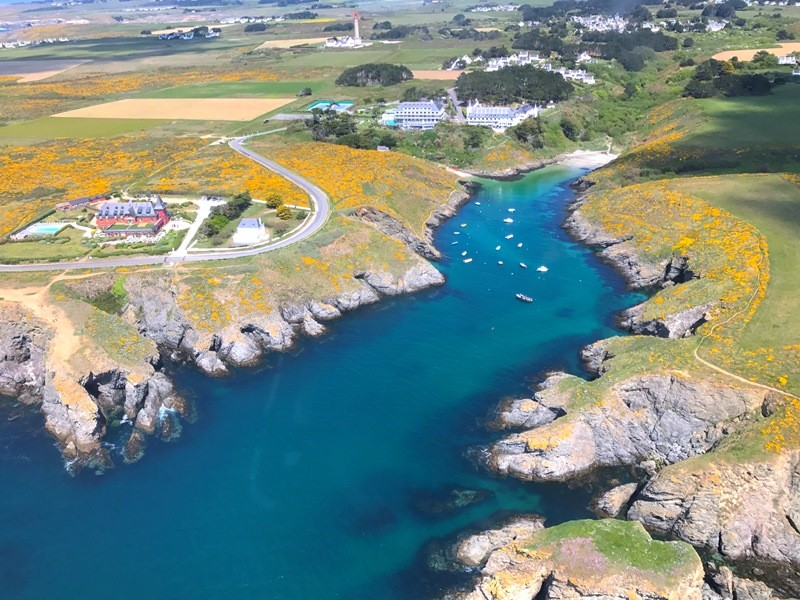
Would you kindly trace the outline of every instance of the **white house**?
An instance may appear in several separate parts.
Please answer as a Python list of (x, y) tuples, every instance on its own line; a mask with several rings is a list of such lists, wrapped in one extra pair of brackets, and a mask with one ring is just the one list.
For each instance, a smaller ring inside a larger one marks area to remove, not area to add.
[(236, 231), (233, 236), (233, 244), (238, 246), (243, 245), (253, 245), (267, 240), (267, 235), (266, 230), (261, 218), (243, 218), (238, 225)]
[(785, 56), (779, 57), (779, 64), (782, 65), (797, 65), (797, 59), (795, 56), (791, 55), (787, 55)]
[(793, 69), (792, 74), (792, 76), (800, 76), (800, 68), (796, 68), (798, 69)]
[(592, 63), (593, 61), (592, 57), (586, 52), (581, 52), (576, 58), (576, 62), (577, 64), (581, 64)]
[(533, 106), (529, 105), (524, 105), (518, 108), (514, 108), (506, 106), (483, 106), (478, 101), (469, 103), (466, 109), (466, 117), (468, 125), (482, 126), (489, 127), (496, 131), (503, 131), (508, 128), (517, 125), (529, 117), (537, 117), (541, 109), (538, 105)]
[(423, 100), (418, 102), (400, 102), (396, 109), (394, 109), (393, 121), (395, 126), (403, 130), (414, 129), (419, 129), (424, 130), (434, 128), (438, 123), (444, 119), (445, 113), (445, 103), (438, 101)]

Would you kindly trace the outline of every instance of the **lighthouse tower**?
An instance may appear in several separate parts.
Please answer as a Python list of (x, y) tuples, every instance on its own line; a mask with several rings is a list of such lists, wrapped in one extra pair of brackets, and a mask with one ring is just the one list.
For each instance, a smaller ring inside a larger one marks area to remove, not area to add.
[(360, 36), (359, 17), (358, 12), (354, 12), (354, 35), (353, 40), (355, 45), (359, 46), (362, 45), (362, 40)]

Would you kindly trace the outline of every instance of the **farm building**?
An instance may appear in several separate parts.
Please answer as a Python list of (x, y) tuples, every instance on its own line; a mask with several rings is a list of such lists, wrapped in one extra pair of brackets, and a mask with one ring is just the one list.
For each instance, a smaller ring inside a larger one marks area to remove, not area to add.
[(105, 201), (107, 197), (103, 195), (94, 195), (96, 196), (84, 197), (59, 203), (54, 207), (60, 212), (64, 212), (88, 205), (97, 202)]

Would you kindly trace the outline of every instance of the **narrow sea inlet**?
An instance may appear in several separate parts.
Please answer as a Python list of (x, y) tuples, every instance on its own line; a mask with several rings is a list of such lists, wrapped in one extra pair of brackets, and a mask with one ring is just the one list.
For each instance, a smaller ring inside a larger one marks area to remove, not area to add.
[[(432, 541), (478, 525), (502, 511), (541, 513), (552, 523), (586, 516), (587, 494), (561, 486), (525, 484), (493, 477), (466, 458), (466, 451), (493, 439), (485, 424), (492, 408), (504, 396), (524, 393), (538, 372), (557, 368), (579, 372), (578, 351), (582, 345), (613, 334), (613, 314), (636, 301), (617, 276), (587, 249), (570, 241), (560, 228), (566, 204), (575, 196), (568, 186), (582, 171), (553, 165), (516, 181), (486, 181), (474, 200), (436, 233), (436, 244), (446, 256), (440, 266), (448, 277), (447, 286), (410, 297), (388, 300), (331, 324), (331, 334), (321, 341), (306, 341), (294, 355), (274, 355), (266, 367), (217, 381), (185, 368), (175, 373), (178, 389), (197, 404), (198, 421), (184, 427), (182, 438), (170, 445), (151, 441), (143, 462), (96, 477), (86, 472), (74, 480), (68, 476), (36, 416), (0, 421), (0, 486), (9, 493), (0, 494), (0, 596), (22, 598), (65, 597), (98, 598), (356, 598), (409, 599), (430, 597), (450, 581), (425, 567), (425, 554)], [(441, 501), (453, 489), (481, 490), (482, 501), (458, 511)], [(532, 297), (531, 304), (515, 299), (517, 292)]]

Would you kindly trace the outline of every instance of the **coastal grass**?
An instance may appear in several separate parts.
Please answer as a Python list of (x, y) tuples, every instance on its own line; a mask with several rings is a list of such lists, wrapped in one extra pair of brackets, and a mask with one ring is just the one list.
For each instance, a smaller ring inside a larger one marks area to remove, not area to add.
[(678, 148), (699, 149), (769, 148), (774, 147), (785, 148), (800, 145), (800, 84), (788, 84), (777, 87), (769, 96), (757, 97), (723, 98), (702, 99), (696, 101), (704, 117), (704, 123), (678, 144)]
[[(598, 554), (609, 562), (612, 571), (618, 569), (625, 573), (628, 569), (634, 569), (659, 579), (680, 579), (699, 568), (699, 556), (689, 544), (682, 542), (665, 542), (653, 540), (640, 523), (633, 521), (624, 521), (612, 519), (571, 521), (538, 531), (527, 544), (529, 551), (538, 552), (545, 548), (553, 552), (553, 558), (563, 563), (565, 567), (573, 567), (574, 557), (570, 542), (583, 542), (588, 540)], [(598, 569), (597, 575), (607, 575), (606, 566), (602, 563), (595, 568), (590, 561), (581, 561), (580, 569)]]
[(56, 261), (80, 257), (86, 255), (90, 249), (82, 243), (84, 232), (71, 227), (67, 227), (57, 235), (36, 240), (9, 241), (0, 245), (0, 262), (7, 263), (15, 263), (49, 261)]
[(752, 224), (766, 237), (769, 254), (769, 281), (764, 298), (753, 316), (740, 331), (735, 344), (741, 351), (730, 353), (734, 372), (762, 381), (766, 379), (772, 385), (800, 391), (800, 355), (796, 346), (800, 337), (800, 324), (795, 317), (800, 311), (800, 298), (797, 294), (797, 282), (800, 277), (800, 243), (798, 237), (800, 202), (800, 178), (773, 174), (747, 174), (681, 179), (670, 183), (675, 188), (688, 191)]

